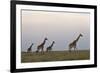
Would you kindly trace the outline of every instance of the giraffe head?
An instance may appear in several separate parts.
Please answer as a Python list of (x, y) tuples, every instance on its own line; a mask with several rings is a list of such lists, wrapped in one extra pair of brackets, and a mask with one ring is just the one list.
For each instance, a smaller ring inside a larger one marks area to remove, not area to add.
[(84, 35), (80, 34), (81, 37), (84, 37), (82, 36)]
[(34, 45), (34, 43), (31, 44)]
[(55, 41), (52, 42), (55, 43)]
[(45, 40), (48, 40), (46, 37)]

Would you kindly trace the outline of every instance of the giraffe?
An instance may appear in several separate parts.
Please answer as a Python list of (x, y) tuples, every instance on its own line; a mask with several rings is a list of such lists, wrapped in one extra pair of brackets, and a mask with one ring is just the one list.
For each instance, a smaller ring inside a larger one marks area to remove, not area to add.
[(33, 42), (27, 50), (27, 52), (31, 52), (32, 50)]
[(78, 34), (80, 35), (76, 38), (77, 39), (73, 41), (73, 42), (69, 44), (69, 50), (71, 53), (71, 49), (74, 48), (74, 50), (77, 49), (77, 43), (81, 36), (82, 37), (84, 36), (82, 34)]
[(48, 40), (46, 37), (43, 42), (39, 45), (38, 44), (36, 52), (39, 52), (40, 48), (43, 53), (44, 46), (46, 42), (46, 40)]
[(47, 52), (52, 50), (53, 44), (54, 46), (55, 41), (53, 41), (51, 45), (46, 48)]

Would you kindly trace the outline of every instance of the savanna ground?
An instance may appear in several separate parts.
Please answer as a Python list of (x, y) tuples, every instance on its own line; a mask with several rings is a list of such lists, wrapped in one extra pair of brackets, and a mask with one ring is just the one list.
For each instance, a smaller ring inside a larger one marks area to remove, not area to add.
[(90, 51), (88, 50), (82, 50), (78, 51), (71, 51), (73, 52), (65, 51), (55, 51), (40, 53), (42, 52), (37, 53), (35, 52), (28, 52), (30, 53), (26, 52), (21, 52), (21, 61), (22, 63), (35, 62), (42, 62), (55, 61), (66, 61), (71, 60), (69, 61), (74, 60), (86, 60), (90, 59)]

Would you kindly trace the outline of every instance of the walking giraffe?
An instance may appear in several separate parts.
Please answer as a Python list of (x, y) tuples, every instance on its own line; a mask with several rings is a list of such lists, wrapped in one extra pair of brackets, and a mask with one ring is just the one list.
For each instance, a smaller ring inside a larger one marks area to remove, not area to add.
[(84, 35), (80, 34), (79, 35), (76, 40), (75, 40), (71, 43), (69, 45), (69, 50), (70, 52), (73, 47), (75, 51), (76, 48), (77, 50), (77, 43), (81, 36), (82, 38), (83, 36)]
[(43, 42), (42, 44), (41, 42), (41, 44), (37, 46), (37, 51), (35, 52), (39, 52), (40, 48), (42, 53), (43, 52), (44, 46), (46, 42), (46, 40), (48, 40), (46, 37)]
[(31, 52), (32, 50), (33, 42), (31, 45), (27, 50), (27, 52)]
[(46, 48), (46, 50), (47, 52), (52, 50), (52, 48), (55, 42), (53, 41), (51, 45)]

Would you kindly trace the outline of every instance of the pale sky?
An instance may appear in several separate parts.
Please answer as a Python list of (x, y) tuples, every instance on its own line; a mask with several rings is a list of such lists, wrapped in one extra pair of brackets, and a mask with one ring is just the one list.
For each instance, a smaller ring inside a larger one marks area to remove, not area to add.
[(26, 51), (27, 49), (31, 44), (33, 42), (34, 44), (32, 48), (33, 51), (35, 51), (37, 47), (37, 45), (38, 45), (43, 42), (44, 38), (47, 37), (48, 39), (48, 40), (45, 45), (45, 48), (44, 49), (52, 43), (52, 41), (55, 41), (55, 43), (53, 47), (53, 50), (68, 50), (68, 44), (70, 43), (77, 38), (80, 33), (83, 34), (83, 37), (80, 38), (77, 44), (77, 48), (80, 50), (85, 50), (90, 48), (90, 14), (88, 13), (81, 13), (65, 12), (60, 12), (44, 11), (34, 11), (22, 10), (22, 30), (21, 28), (22, 32), (22, 51)]

